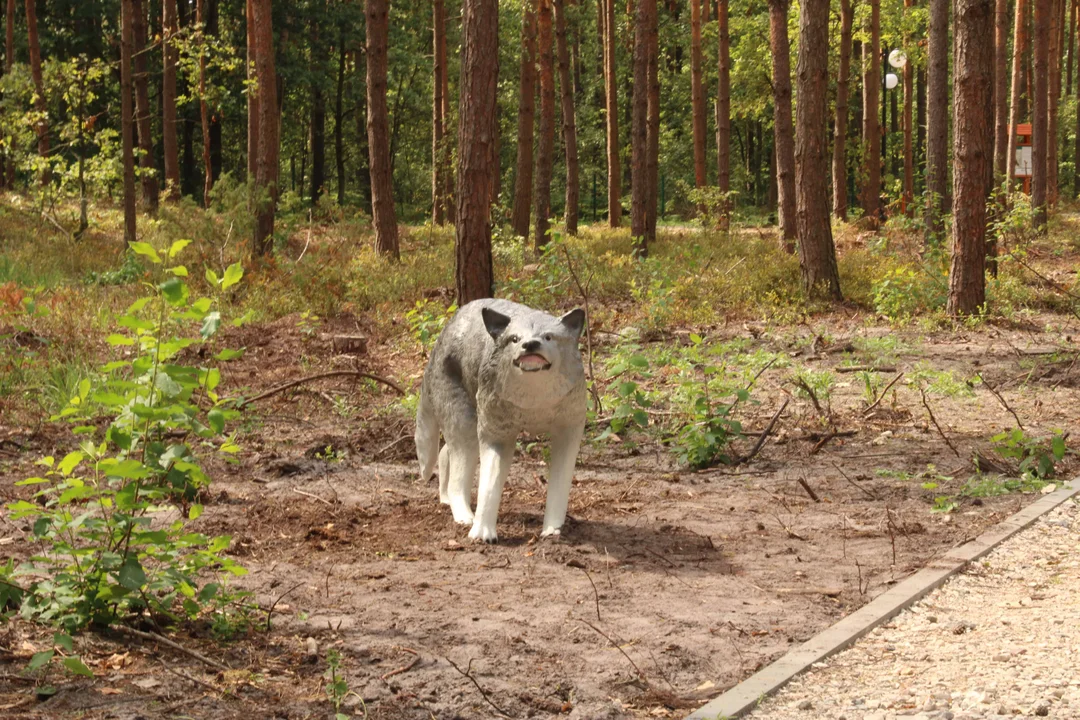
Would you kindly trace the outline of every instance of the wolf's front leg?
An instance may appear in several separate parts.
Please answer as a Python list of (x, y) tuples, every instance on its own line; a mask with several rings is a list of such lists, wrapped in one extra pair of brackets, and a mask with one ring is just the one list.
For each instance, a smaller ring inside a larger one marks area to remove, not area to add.
[(550, 453), (548, 487), (542, 537), (559, 534), (566, 517), (570, 490), (577, 457), (585, 426), (576, 426), (561, 428), (552, 431)]
[(497, 541), (496, 525), (503, 487), (513, 458), (515, 444), (513, 440), (496, 442), (481, 441), (480, 456), (480, 471), (477, 498), (477, 510), (469, 537), (474, 540), (491, 543)]
[(466, 436), (448, 439), (447, 448), (449, 475), (446, 491), (455, 522), (459, 524), (468, 525), (473, 522), (474, 516), (471, 506), (472, 487), (478, 461), (478, 451), (477, 442), (474, 435), (466, 434)]

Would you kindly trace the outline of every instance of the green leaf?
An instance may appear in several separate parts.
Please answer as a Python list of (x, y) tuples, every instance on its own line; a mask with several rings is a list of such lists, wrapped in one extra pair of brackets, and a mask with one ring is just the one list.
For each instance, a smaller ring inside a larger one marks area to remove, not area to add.
[(67, 455), (62, 459), (57, 467), (63, 476), (69, 476), (72, 472), (84, 458), (84, 454), (79, 451), (73, 451)]
[(192, 243), (192, 239), (179, 239), (172, 243), (168, 252), (168, 257), (172, 259)]
[(61, 647), (68, 652), (73, 652), (73, 641), (71, 636), (63, 633), (54, 633), (54, 645)]
[(167, 271), (177, 277), (188, 277), (188, 269), (184, 266), (180, 265), (168, 269)]
[(81, 400), (85, 400), (90, 391), (91, 385), (89, 378), (85, 378), (81, 380), (78, 386), (78, 395)]
[(629, 362), (630, 366), (639, 369), (648, 369), (649, 363), (645, 357), (641, 355), (634, 355), (630, 357)]
[(45, 478), (37, 477), (32, 477), (13, 483), (17, 486), (24, 486), (40, 484), (49, 482), (49, 480)]
[(189, 510), (189, 520), (194, 520), (201, 516), (203, 512), (203, 505), (197, 504), (193, 504)]
[(206, 297), (202, 297), (191, 303), (192, 310), (198, 313), (206, 313), (212, 305), (212, 300)]
[(108, 458), (98, 463), (97, 469), (107, 475), (105, 476), (126, 479), (138, 479), (148, 477), (150, 470), (142, 463), (133, 459), (117, 460), (114, 458)]
[(240, 327), (250, 322), (255, 317), (255, 313), (253, 309), (250, 309), (240, 317), (232, 320), (232, 325), (235, 327)]
[(109, 335), (105, 340), (112, 346), (119, 346), (123, 345), (126, 346), (135, 344), (135, 340), (132, 338), (127, 336), (113, 333)]
[(90, 677), (94, 676), (92, 671), (86, 667), (79, 657), (73, 657), (66, 657), (62, 662), (63, 666), (69, 671), (75, 674)]
[(689, 338), (694, 345), (699, 345), (702, 343), (703, 339), (701, 336), (693, 333), (691, 333)]
[(158, 287), (167, 301), (174, 306), (180, 306), (186, 302), (189, 292), (186, 284), (178, 278), (173, 277), (160, 284)]
[(155, 264), (161, 264), (162, 261), (156, 250), (148, 243), (144, 242), (132, 242), (129, 246), (130, 250), (139, 255), (147, 257)]
[(208, 423), (215, 433), (219, 433), (223, 432), (225, 423), (225, 415), (220, 409), (215, 408), (210, 410), (207, 416)]
[(1061, 435), (1055, 435), (1052, 440), (1051, 444), (1053, 456), (1057, 461), (1061, 461), (1064, 457), (1066, 453), (1066, 445), (1064, 437)]
[(208, 339), (216, 333), (220, 325), (221, 321), (220, 313), (215, 311), (208, 313), (204, 320), (200, 330), (200, 334), (204, 340)]
[(244, 355), (244, 350), (237, 350), (225, 349), (213, 356), (215, 360), (224, 361), (228, 361), (240, 358)]
[(37, 670), (45, 666), (52, 658), (55, 654), (55, 650), (48, 650), (33, 654), (27, 666), (28, 670)]
[(123, 587), (134, 591), (140, 589), (146, 582), (146, 577), (145, 572), (138, 560), (134, 555), (129, 555), (119, 570), (118, 575), (118, 581)]
[(221, 289), (225, 290), (240, 282), (244, 274), (242, 265), (238, 262), (229, 266), (225, 272), (221, 282)]
[(217, 275), (213, 270), (207, 269), (205, 272), (205, 278), (209, 284), (216, 286), (220, 285), (220, 281)]

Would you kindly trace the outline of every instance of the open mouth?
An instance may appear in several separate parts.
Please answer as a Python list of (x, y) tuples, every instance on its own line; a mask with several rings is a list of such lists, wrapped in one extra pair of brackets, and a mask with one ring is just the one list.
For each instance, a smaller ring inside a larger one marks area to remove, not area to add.
[(551, 363), (541, 355), (534, 353), (529, 353), (520, 356), (513, 361), (513, 364), (524, 372), (535, 372), (547, 370), (551, 367)]

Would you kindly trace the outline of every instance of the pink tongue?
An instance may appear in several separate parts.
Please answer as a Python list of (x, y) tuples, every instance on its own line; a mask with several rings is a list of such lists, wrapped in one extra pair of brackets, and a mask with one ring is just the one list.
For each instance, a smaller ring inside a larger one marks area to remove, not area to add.
[(530, 354), (519, 357), (519, 363), (534, 364), (543, 364), (547, 362), (546, 359), (541, 356), (534, 354)]

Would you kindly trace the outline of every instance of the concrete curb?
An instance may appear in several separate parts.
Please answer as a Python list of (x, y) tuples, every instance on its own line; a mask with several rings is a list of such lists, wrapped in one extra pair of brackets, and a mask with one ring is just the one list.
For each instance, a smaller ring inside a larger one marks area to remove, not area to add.
[(955, 548), (923, 569), (898, 584), (852, 614), (823, 631), (688, 716), (686, 720), (718, 720), (741, 717), (751, 711), (765, 698), (816, 663), (845, 648), (940, 586), (969, 563), (983, 557), (1001, 543), (1032, 524), (1040, 517), (1080, 492), (1080, 477), (1039, 499), (970, 542)]

